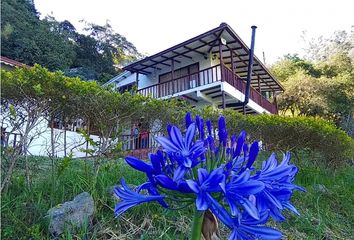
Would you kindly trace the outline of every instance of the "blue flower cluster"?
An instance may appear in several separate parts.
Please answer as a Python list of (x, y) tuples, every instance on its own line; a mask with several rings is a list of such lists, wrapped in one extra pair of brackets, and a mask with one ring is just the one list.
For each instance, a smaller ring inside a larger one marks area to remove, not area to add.
[(254, 164), (259, 151), (259, 143), (255, 142), (250, 145), (246, 144), (246, 132), (242, 131), (237, 137), (232, 134), (229, 138), (224, 116), (219, 117), (218, 129), (213, 129), (211, 121), (206, 121), (206, 128), (202, 118), (198, 116), (193, 120), (190, 113), (186, 114), (186, 131), (184, 135), (177, 126), (168, 126), (168, 137), (159, 137), (155, 140), (163, 147), (155, 153), (149, 153), (150, 164), (131, 156), (125, 158), (126, 162), (133, 168), (146, 174), (147, 181), (133, 190), (128, 187), (122, 178), (120, 187), (115, 187), (115, 194), (122, 200), (115, 206), (115, 215), (118, 216), (130, 208), (142, 203), (156, 201), (166, 208), (174, 209), (176, 205), (183, 203), (187, 205), (194, 204), (198, 211), (204, 211), (208, 209), (232, 231), (229, 239), (281, 239), (282, 235), (279, 231), (265, 225), (270, 218), (276, 221), (283, 221), (285, 218), (282, 213), (285, 208), (297, 214), (299, 214), (290, 201), (294, 189), (305, 191), (300, 187), (292, 183), (298, 170), (296, 166), (289, 163), (290, 153), (284, 154), (283, 160), (279, 164), (274, 153), (257, 170)]

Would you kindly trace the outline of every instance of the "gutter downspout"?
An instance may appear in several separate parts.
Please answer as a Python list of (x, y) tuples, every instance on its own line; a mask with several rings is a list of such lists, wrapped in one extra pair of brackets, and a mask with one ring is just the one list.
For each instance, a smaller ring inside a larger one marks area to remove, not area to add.
[(256, 26), (252, 26), (251, 29), (252, 27), (251, 45), (249, 53), (248, 70), (247, 76), (245, 93), (245, 97), (244, 101), (236, 105), (241, 106), (243, 106), (243, 112), (245, 115), (245, 108), (249, 101), (249, 97), (250, 91), (251, 81), (253, 66), (254, 51), (255, 39)]

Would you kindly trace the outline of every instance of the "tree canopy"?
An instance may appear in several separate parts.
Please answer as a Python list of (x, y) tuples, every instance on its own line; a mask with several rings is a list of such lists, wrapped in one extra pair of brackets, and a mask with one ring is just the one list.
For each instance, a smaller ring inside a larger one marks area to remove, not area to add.
[(286, 91), (279, 98), (279, 106), (281, 111), (285, 114), (289, 112), (293, 115), (297, 115), (321, 117), (331, 120), (353, 135), (354, 122), (353, 118), (354, 106), (354, 29), (349, 33), (342, 31), (337, 31), (329, 38), (320, 37), (316, 40), (311, 40), (308, 44), (307, 55), (302, 59), (297, 55), (286, 55), (271, 67), (273, 74), (284, 84)]
[(67, 75), (72, 77), (77, 76), (85, 80), (96, 80), (102, 83), (107, 81), (115, 75), (119, 73), (119, 67), (126, 62), (132, 61), (141, 56), (135, 46), (120, 34), (115, 32), (109, 22), (102, 26), (90, 23), (85, 23), (84, 34), (78, 32), (76, 28), (67, 20), (60, 22), (50, 15), (41, 20), (34, 6), (25, 0), (3, 0), (1, 6), (1, 26), (2, 30), (1, 35), (1, 49), (2, 55), (29, 65), (39, 64), (47, 68), (52, 71), (61, 70)]

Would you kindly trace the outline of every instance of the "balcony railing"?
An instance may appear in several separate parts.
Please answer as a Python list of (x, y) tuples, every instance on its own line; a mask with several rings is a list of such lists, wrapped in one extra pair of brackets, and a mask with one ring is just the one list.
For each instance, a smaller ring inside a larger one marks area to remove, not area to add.
[(220, 64), (215, 66), (211, 67), (189, 75), (171, 80), (166, 82), (155, 84), (142, 89), (138, 90), (139, 93), (145, 96), (151, 95), (154, 98), (159, 98), (169, 96), (179, 92), (185, 91), (191, 89), (209, 84), (214, 82), (221, 81), (221, 77)]
[[(278, 112), (276, 104), (270, 102), (268, 99), (261, 95), (262, 94), (252, 87), (250, 89), (250, 93), (249, 98), (256, 103), (268, 111), (273, 114), (277, 114)], [(245, 93), (246, 86), (246, 82), (235, 74), (228, 68), (227, 67), (223, 67), (223, 73), (224, 81), (227, 82), (243, 93)]]
[[(149, 95), (154, 98), (160, 98), (168, 96), (191, 89), (217, 82), (225, 81), (243, 93), (245, 93), (246, 86), (246, 82), (234, 73), (224, 65), (218, 65), (211, 67), (189, 75), (171, 80), (166, 82), (155, 84), (138, 90), (139, 93), (145, 96)], [(258, 91), (251, 87), (250, 92), (250, 99), (267, 110), (271, 113), (275, 114), (277, 113), (277, 109), (276, 105), (270, 102), (258, 92)]]

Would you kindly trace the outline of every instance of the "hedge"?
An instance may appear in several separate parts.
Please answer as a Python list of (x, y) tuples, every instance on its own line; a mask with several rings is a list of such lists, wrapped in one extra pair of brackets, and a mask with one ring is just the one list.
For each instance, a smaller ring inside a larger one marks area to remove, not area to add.
[(320, 118), (306, 117), (290, 117), (274, 115), (243, 115), (232, 110), (219, 111), (209, 109), (205, 109), (200, 112), (206, 118), (211, 118), (215, 124), (218, 116), (222, 113), (226, 117), (228, 128), (230, 133), (238, 133), (242, 130), (246, 130), (251, 140), (260, 140), (264, 143), (268, 150), (279, 151), (285, 151), (289, 150), (295, 152), (301, 150), (310, 150), (321, 155), (325, 164), (333, 166), (340, 165), (354, 158), (354, 139), (338, 128), (332, 123)]

